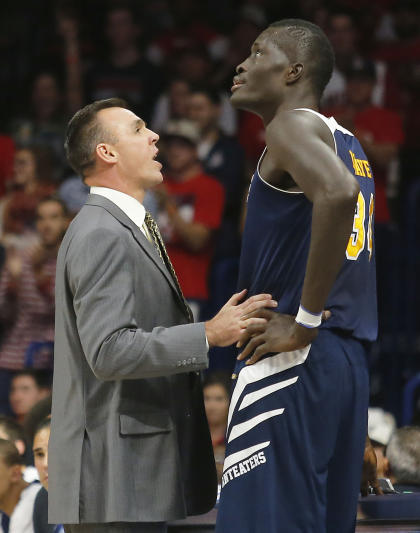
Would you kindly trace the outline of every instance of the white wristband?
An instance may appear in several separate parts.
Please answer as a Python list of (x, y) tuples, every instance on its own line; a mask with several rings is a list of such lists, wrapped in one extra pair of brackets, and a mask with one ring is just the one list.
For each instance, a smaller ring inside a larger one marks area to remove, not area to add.
[(299, 310), (296, 316), (295, 321), (299, 324), (307, 328), (317, 328), (321, 324), (322, 318), (322, 312), (317, 314), (310, 312), (300, 305)]

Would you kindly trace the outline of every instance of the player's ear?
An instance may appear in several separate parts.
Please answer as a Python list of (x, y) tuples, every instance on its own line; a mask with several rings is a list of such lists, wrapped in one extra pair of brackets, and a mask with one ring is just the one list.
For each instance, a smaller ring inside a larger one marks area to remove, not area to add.
[(304, 70), (303, 64), (299, 63), (295, 63), (290, 65), (286, 73), (286, 83), (288, 84), (292, 84), (299, 80), (301, 77), (303, 73), (303, 68)]

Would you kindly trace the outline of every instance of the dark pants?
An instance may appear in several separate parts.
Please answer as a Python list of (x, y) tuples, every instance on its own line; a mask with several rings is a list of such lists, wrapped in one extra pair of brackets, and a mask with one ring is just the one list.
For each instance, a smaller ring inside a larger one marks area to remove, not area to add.
[(321, 329), (304, 363), (286, 369), (287, 354), (274, 355), (239, 371), (232, 402), (233, 415), (229, 427), (221, 495), (218, 512), (216, 533), (354, 533), (367, 424), (368, 390), (368, 374), (364, 347), (361, 342), (346, 336)]
[(167, 533), (167, 526), (166, 522), (140, 523), (122, 523), (117, 523), (84, 524), (78, 524), (64, 525), (65, 533)]

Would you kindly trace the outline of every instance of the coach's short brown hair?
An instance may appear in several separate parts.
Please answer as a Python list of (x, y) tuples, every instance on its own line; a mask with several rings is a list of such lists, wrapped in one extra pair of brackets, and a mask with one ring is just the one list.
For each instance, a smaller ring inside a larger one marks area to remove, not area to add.
[(65, 149), (68, 161), (77, 174), (85, 177), (88, 169), (94, 166), (95, 162), (94, 153), (97, 145), (102, 142), (114, 143), (118, 140), (101, 125), (97, 118), (97, 113), (103, 109), (115, 107), (127, 108), (126, 102), (119, 98), (111, 98), (93, 102), (80, 109), (71, 119), (68, 124), (66, 132)]

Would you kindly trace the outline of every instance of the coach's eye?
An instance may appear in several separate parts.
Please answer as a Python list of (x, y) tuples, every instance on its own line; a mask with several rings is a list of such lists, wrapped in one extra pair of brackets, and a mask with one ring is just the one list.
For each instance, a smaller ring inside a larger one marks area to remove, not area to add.
[(256, 56), (261, 56), (262, 55), (262, 51), (261, 50), (257, 50), (255, 53)]

